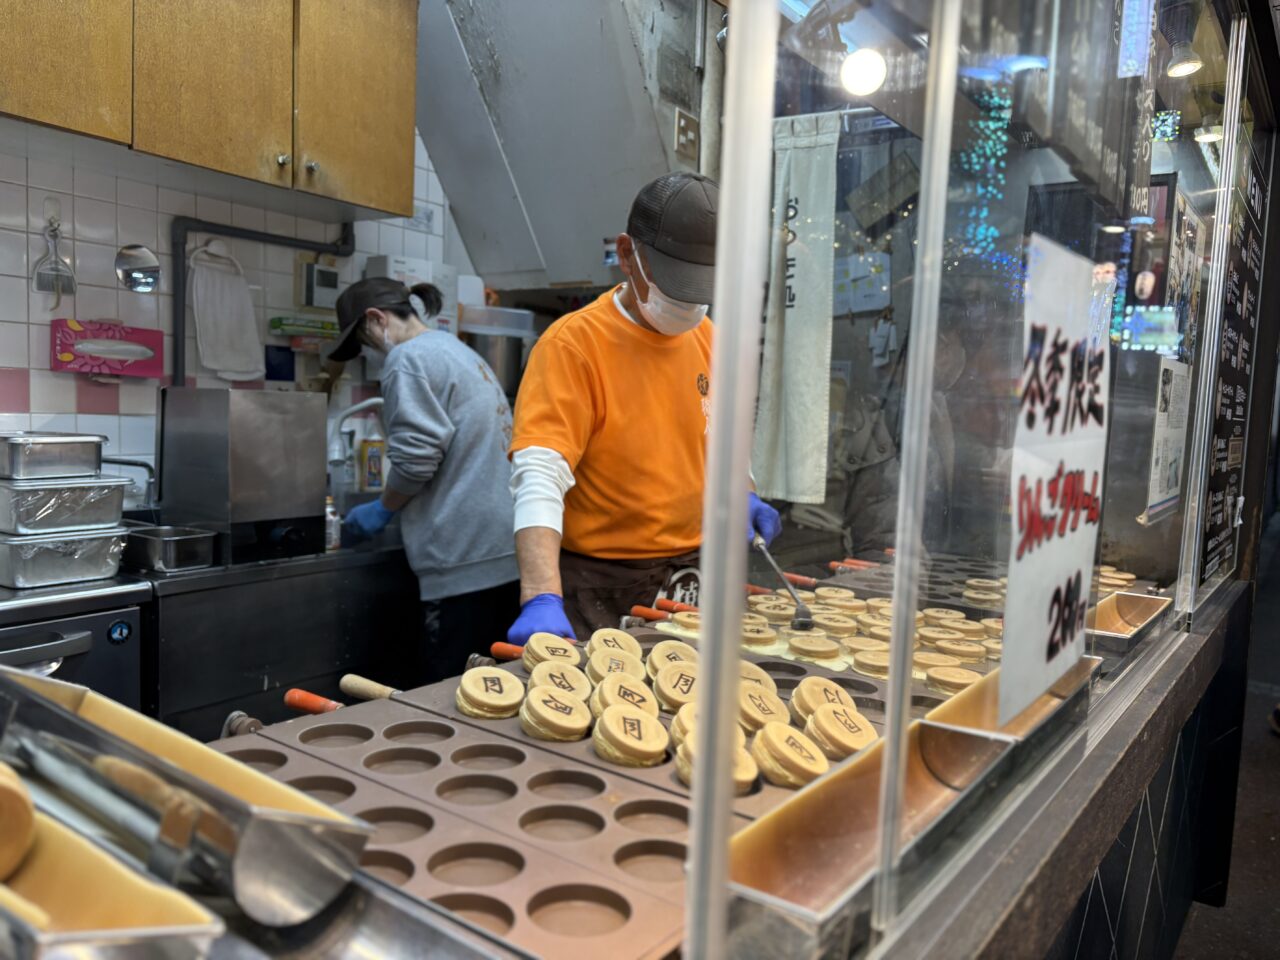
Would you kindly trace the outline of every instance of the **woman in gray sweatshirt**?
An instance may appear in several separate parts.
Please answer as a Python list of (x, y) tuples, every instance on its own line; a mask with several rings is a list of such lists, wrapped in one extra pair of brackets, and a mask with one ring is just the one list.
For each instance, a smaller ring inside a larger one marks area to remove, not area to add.
[[(428, 683), (461, 673), (471, 652), (487, 653), (490, 644), (505, 637), (506, 628), (519, 609), (519, 585), (513, 538), (513, 505), (509, 490), (510, 466), (506, 456), (512, 429), (511, 409), (497, 377), (482, 358), (450, 333), (427, 329), (418, 311), (429, 317), (440, 311), (440, 291), (426, 283), (411, 289), (391, 278), (369, 278), (351, 285), (338, 299), (337, 312), (342, 333), (330, 359), (347, 361), (364, 349), (386, 353), (381, 382), (388, 465), (382, 497), (351, 509), (343, 520), (344, 542), (372, 538), (399, 512), (406, 557), (418, 580), (424, 615)], [(411, 294), (423, 304), (415, 310)]]

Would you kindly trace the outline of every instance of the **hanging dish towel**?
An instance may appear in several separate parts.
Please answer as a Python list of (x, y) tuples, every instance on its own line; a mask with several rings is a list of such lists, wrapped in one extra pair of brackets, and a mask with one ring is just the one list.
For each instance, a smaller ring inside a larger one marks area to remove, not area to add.
[(241, 267), (220, 242), (215, 240), (195, 250), (189, 258), (192, 309), (201, 364), (222, 379), (233, 381), (259, 380), (265, 376), (264, 352), (255, 309)]
[(774, 126), (774, 217), (760, 392), (752, 461), (754, 477), (761, 497), (818, 505), (825, 501), (828, 455), (834, 249), (833, 244), (836, 161), (840, 116), (833, 113), (777, 119)]

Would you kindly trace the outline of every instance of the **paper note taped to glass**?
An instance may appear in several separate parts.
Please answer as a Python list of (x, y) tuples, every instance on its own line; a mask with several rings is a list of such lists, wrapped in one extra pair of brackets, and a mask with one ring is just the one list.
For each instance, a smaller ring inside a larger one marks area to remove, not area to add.
[(79, 321), (62, 317), (53, 321), (51, 327), (51, 369), (96, 375), (156, 378), (163, 377), (163, 333), (159, 330), (131, 327), (108, 321)]

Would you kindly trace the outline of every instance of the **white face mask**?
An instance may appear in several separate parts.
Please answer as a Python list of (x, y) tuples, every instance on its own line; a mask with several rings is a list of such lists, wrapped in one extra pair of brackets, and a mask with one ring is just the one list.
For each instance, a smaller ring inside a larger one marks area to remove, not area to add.
[(708, 309), (707, 304), (695, 304), (674, 299), (662, 293), (646, 273), (643, 263), (637, 253), (635, 259), (641, 276), (648, 286), (648, 300), (640, 300), (637, 294), (638, 307), (645, 321), (660, 333), (669, 336), (676, 336), (687, 332), (697, 327), (706, 316)]

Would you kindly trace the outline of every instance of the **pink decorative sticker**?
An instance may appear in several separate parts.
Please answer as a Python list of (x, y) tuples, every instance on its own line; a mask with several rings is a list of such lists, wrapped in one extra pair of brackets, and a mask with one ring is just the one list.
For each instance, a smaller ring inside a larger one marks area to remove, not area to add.
[(130, 327), (107, 321), (84, 321), (62, 318), (51, 321), (51, 370), (68, 371), (86, 374), (146, 378), (161, 378), (164, 373), (164, 336), (160, 330)]

